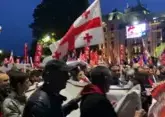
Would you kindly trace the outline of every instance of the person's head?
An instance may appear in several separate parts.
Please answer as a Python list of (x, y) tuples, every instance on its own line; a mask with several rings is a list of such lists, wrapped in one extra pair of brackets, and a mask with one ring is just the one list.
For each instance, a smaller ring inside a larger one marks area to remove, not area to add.
[(55, 92), (59, 93), (60, 91), (66, 87), (67, 80), (69, 79), (69, 75), (68, 73), (72, 68), (66, 65), (66, 63), (60, 60), (50, 60), (46, 65), (43, 72), (43, 76), (42, 76), (44, 80), (44, 87), (45, 85), (48, 89), (48, 90), (52, 92), (52, 91)]
[(133, 69), (128, 69), (128, 72), (127, 70), (126, 75), (128, 80), (133, 79), (135, 74), (135, 70)]
[(35, 82), (39, 82), (40, 81), (40, 77), (41, 75), (39, 71), (35, 70), (31, 72), (30, 75), (29, 79), (32, 84)]
[(112, 76), (118, 78), (120, 77), (120, 67), (118, 66), (113, 66), (111, 69)]
[(6, 86), (9, 85), (9, 76), (5, 73), (0, 73), (0, 86), (1, 88)]
[(105, 94), (108, 90), (109, 92), (109, 88), (112, 78), (111, 80), (111, 75), (109, 69), (107, 67), (103, 66), (98, 66), (96, 67), (91, 70), (91, 74), (90, 75), (92, 84), (93, 84), (99, 87), (100, 89), (101, 87), (102, 92), (103, 90)]
[(29, 76), (27, 74), (20, 71), (11, 70), (11, 71), (8, 72), (8, 73), (10, 80), (10, 85), (13, 90), (20, 95), (22, 95), (29, 87)]
[(158, 69), (160, 69), (160, 73), (163, 75), (165, 75), (165, 67), (163, 66), (162, 66)]

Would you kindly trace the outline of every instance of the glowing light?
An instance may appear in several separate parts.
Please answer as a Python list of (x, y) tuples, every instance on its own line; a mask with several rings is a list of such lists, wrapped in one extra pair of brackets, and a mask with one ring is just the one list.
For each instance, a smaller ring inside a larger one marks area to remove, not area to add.
[(49, 35), (46, 36), (46, 37), (41, 40), (45, 43), (49, 41), (51, 40), (49, 39), (51, 39)]
[(52, 36), (55, 36), (55, 33), (51, 33)]
[(4, 51), (0, 50), (0, 54), (4, 53), (2, 52)]
[(0, 26), (0, 32), (2, 30), (2, 26)]
[(126, 32), (127, 38), (136, 38), (141, 37), (145, 35), (146, 35), (146, 24), (142, 23), (144, 24), (140, 24), (131, 26), (126, 26)]
[(133, 24), (133, 25), (137, 25), (138, 23), (138, 21), (134, 21)]

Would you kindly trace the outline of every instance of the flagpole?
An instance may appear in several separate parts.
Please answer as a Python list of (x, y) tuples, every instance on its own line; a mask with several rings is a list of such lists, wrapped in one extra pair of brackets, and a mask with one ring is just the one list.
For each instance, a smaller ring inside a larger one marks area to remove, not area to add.
[(30, 59), (31, 67), (34, 68), (32, 57), (30, 57)]

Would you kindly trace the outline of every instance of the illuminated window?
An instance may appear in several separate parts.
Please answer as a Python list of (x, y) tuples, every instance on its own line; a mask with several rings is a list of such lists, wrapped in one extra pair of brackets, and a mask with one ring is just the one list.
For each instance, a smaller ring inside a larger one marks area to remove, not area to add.
[(146, 14), (147, 14), (147, 11), (144, 10), (143, 13)]
[(120, 18), (121, 17), (117, 16), (117, 19), (120, 20)]

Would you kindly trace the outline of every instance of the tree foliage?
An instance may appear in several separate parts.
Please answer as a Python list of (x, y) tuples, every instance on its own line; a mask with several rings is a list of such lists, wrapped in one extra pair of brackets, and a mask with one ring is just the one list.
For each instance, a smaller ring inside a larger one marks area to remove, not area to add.
[(61, 38), (67, 31), (71, 25), (76, 19), (78, 17), (79, 17), (88, 6), (88, 0), (43, 0), (35, 9), (33, 15), (34, 21), (30, 24), (30, 28), (32, 28), (32, 32), (34, 40), (33, 40), (32, 44), (32, 48), (31, 53), (33, 57), (35, 49), (35, 48), (37, 41), (38, 40), (42, 38), (45, 35), (49, 33), (55, 33), (57, 38), (57, 39), (61, 39)]

